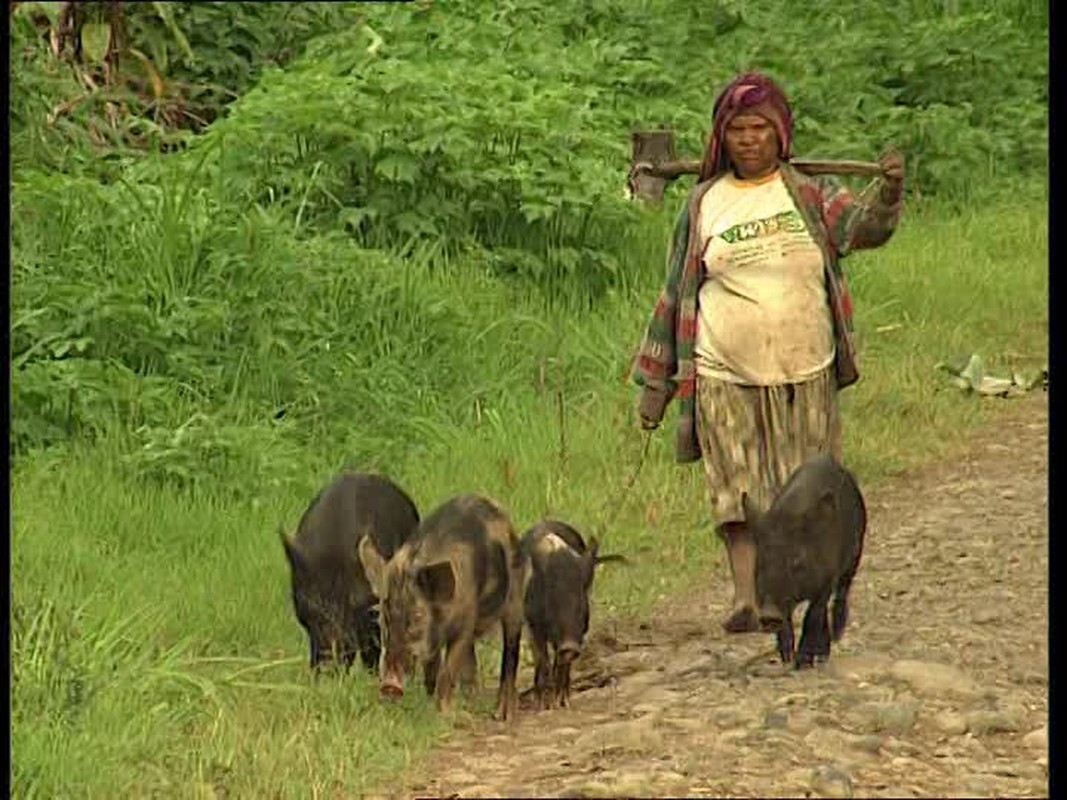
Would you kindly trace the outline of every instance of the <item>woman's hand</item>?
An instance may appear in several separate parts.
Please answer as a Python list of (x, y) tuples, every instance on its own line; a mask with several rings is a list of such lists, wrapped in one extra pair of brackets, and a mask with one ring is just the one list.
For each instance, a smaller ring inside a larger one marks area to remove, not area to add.
[(887, 148), (879, 158), (879, 163), (881, 167), (886, 185), (883, 190), (883, 197), (891, 202), (902, 194), (905, 169), (904, 158), (900, 151), (894, 148)]
[(884, 177), (887, 181), (901, 183), (904, 178), (904, 158), (900, 151), (894, 148), (889, 148), (879, 157), (879, 164), (882, 169)]

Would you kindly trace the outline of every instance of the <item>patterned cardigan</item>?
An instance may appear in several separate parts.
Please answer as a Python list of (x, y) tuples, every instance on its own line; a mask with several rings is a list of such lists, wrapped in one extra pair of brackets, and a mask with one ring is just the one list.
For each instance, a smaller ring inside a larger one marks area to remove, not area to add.
[[(676, 222), (669, 254), (667, 279), (656, 304), (634, 364), (632, 378), (642, 389), (639, 407), (641, 417), (659, 423), (671, 398), (679, 397), (680, 413), (676, 444), (676, 460), (680, 463), (696, 462), (702, 457), (696, 429), (694, 344), (696, 339), (698, 290), (703, 277), (703, 263), (698, 247), (698, 212), (702, 196), (722, 175), (695, 185)], [(857, 196), (833, 179), (825, 176), (809, 177), (784, 162), (780, 163), (783, 181), (813, 238), (823, 252), (828, 300), (831, 308), (836, 349), (835, 370), (838, 389), (854, 384), (859, 377), (852, 334), (852, 303), (840, 259), (857, 249), (877, 247), (889, 240), (902, 213), (903, 199), (899, 189), (878, 178)], [(873, 200), (863, 200), (877, 183), (881, 185)]]

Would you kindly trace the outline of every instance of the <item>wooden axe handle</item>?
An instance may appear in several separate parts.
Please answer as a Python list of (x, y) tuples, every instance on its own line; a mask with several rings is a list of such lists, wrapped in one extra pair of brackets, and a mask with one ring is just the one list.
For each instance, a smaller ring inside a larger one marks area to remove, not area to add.
[(877, 162), (853, 160), (826, 160), (797, 158), (791, 159), (789, 163), (800, 171), (810, 175), (821, 174), (836, 174), (876, 177), (883, 175), (883, 167)]
[[(788, 162), (798, 170), (807, 174), (838, 174), (877, 177), (883, 173), (882, 167), (876, 162), (852, 160), (827, 160), (795, 158)], [(647, 174), (668, 180), (673, 180), (684, 174), (698, 174), (701, 162), (696, 160), (675, 160), (661, 162), (641, 171)]]

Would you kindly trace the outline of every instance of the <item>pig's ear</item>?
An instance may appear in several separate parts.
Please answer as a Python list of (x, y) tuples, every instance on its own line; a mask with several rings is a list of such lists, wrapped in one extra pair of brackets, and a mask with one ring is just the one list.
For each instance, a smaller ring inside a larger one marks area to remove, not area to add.
[(425, 599), (433, 603), (441, 603), (450, 601), (455, 593), (456, 583), (451, 561), (443, 561), (422, 567), (417, 570), (415, 577), (416, 586)]
[(747, 492), (742, 492), (741, 503), (746, 523), (750, 526), (755, 523), (759, 516), (759, 512), (752, 500)]
[(286, 532), (280, 523), (276, 529), (291, 569), (294, 573), (303, 570), (304, 564), (303, 558), (296, 543)]
[(384, 581), (385, 560), (381, 555), (374, 544), (368, 536), (364, 535), (359, 542), (358, 554), (368, 580), (375, 595), (381, 598)]

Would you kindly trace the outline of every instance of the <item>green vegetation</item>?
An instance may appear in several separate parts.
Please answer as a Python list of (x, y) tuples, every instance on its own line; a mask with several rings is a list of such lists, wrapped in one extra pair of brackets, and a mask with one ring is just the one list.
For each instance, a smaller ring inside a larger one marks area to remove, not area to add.
[[(637, 562), (600, 573), (594, 622), (645, 611), (657, 598), (707, 579), (715, 554), (700, 468), (673, 465), (673, 412), (655, 437), (633, 490), (622, 493), (641, 451), (627, 366), (659, 289), (670, 222), (689, 181), (673, 186), (662, 209), (641, 208), (622, 199), (631, 128), (667, 125), (677, 130), (680, 150), (696, 155), (715, 90), (738, 69), (757, 66), (780, 78), (796, 101), (799, 154), (872, 159), (891, 140), (909, 156), (909, 212), (889, 246), (849, 258), (864, 378), (843, 395), (848, 459), (866, 483), (955, 448), (996, 405), (953, 390), (933, 366), (960, 353), (981, 352), (993, 367), (1039, 367), (1047, 356), (1047, 3), (820, 4), (799, 16), (791, 3), (690, 5), (679, 0), (602, 0), (571, 6), (520, 0), (497, 4), (348, 5), (282, 14), (282, 4), (165, 4), (196, 58), (189, 59), (163, 16), (131, 11), (130, 38), (177, 82), (219, 84), (229, 92), (197, 95), (213, 123), (188, 126), (176, 115), (140, 129), (147, 107), (130, 102), (117, 139), (88, 135), (107, 116), (97, 95), (51, 127), (45, 115), (74, 91), (74, 80), (16, 14), (12, 128), (13, 786), (15, 796), (297, 796), (358, 793), (386, 781), (448, 728), (416, 691), (399, 706), (381, 706), (366, 675), (310, 681), (304, 665), (305, 640), (292, 614), (276, 524), (292, 525), (319, 486), (345, 464), (392, 474), (426, 510), (457, 491), (487, 491), (507, 503), (522, 528), (547, 513), (562, 516)], [(496, 642), (483, 648), (483, 681), (496, 685)], [(211, 35), (206, 23), (253, 31), (257, 43), (237, 46), (241, 33)]]

